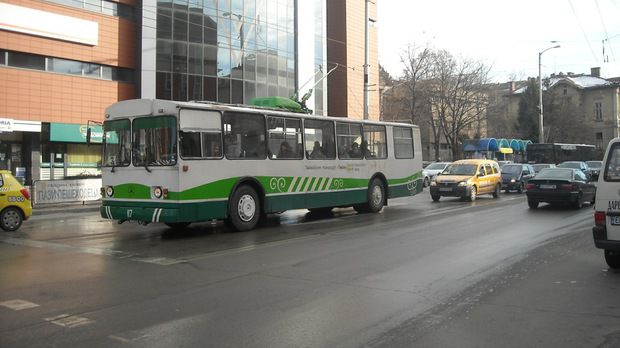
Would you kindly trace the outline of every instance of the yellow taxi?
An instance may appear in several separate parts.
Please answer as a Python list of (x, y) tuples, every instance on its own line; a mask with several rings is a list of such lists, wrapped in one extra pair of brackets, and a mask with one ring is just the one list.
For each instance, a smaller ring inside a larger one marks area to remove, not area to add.
[(28, 219), (32, 214), (32, 206), (29, 191), (20, 184), (10, 171), (6, 170), (0, 170), (0, 228), (5, 231), (15, 231), (20, 227), (23, 221)]
[(443, 196), (454, 197), (461, 197), (474, 201), (478, 195), (485, 194), (491, 194), (495, 198), (499, 197), (501, 189), (501, 178), (500, 167), (496, 161), (479, 159), (458, 160), (451, 164), (432, 181), (430, 187), (431, 198), (436, 202)]

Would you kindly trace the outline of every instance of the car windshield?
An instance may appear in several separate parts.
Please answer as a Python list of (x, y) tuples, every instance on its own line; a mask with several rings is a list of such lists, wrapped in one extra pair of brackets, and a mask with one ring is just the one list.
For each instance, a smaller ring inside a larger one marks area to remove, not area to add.
[(560, 164), (556, 167), (563, 168), (568, 168), (581, 169), (580, 162), (564, 162)]
[(602, 166), (602, 161), (587, 161), (588, 166), (595, 169), (600, 169)]
[(441, 173), (444, 175), (474, 175), (476, 172), (477, 165), (473, 164), (451, 164)]
[(426, 167), (426, 169), (433, 170), (443, 170), (445, 168), (446, 164), (444, 163), (433, 163)]
[(536, 175), (535, 179), (552, 180), (570, 180), (572, 177), (572, 170), (568, 169), (548, 168), (542, 170)]
[(520, 165), (513, 165), (507, 164), (503, 166), (501, 170), (502, 173), (511, 174), (520, 174), (521, 172), (522, 166)]
[(136, 166), (168, 166), (176, 164), (176, 154), (177, 150), (176, 146), (177, 142), (176, 137), (176, 121), (174, 117), (168, 116), (162, 116), (158, 117), (148, 117), (138, 118), (134, 120), (132, 129), (133, 135), (133, 164)]
[(103, 131), (104, 131), (103, 140), (103, 166), (125, 166), (129, 165), (131, 158), (130, 124), (129, 119), (123, 119), (119, 120), (109, 121), (104, 122)]

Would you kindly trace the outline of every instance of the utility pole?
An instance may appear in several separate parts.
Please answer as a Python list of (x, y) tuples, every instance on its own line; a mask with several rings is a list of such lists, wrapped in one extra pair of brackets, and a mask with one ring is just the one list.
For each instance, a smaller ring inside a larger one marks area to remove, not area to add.
[(551, 49), (558, 48), (561, 46), (556, 44), (556, 46), (550, 47), (540, 52), (539, 53), (538, 61), (539, 65), (539, 77), (538, 75), (539, 83), (539, 139), (539, 143), (545, 143), (544, 136), (544, 131), (543, 108), (543, 98), (542, 83), (541, 64), (541, 60), (542, 54)]

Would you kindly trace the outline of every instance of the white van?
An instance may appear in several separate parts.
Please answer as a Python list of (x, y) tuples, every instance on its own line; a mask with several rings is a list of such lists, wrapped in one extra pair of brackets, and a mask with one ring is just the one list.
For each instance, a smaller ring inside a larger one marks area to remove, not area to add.
[(595, 246), (600, 249), (604, 249), (605, 260), (610, 268), (620, 268), (620, 138), (616, 138), (611, 140), (607, 148), (598, 180), (595, 201), (595, 225), (593, 229), (593, 235)]

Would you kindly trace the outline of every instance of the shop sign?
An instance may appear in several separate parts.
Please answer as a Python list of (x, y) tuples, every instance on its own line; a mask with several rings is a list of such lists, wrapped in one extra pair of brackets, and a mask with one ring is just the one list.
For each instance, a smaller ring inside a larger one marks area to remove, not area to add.
[(0, 132), (12, 132), (13, 130), (13, 124), (14, 120), (13, 119), (1, 118), (0, 119)]
[[(86, 141), (88, 125), (57, 123), (50, 123), (49, 141), (56, 142), (64, 142), (85, 143)], [(103, 131), (101, 126), (97, 125), (91, 125), (91, 143), (102, 143)]]
[(102, 179), (74, 179), (72, 180), (43, 180), (34, 182), (34, 204), (58, 203), (62, 203), (97, 200), (101, 199), (100, 189), (102, 185)]

